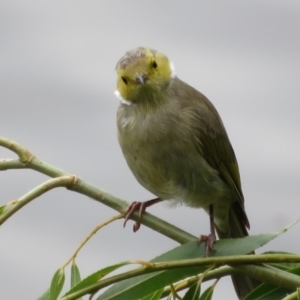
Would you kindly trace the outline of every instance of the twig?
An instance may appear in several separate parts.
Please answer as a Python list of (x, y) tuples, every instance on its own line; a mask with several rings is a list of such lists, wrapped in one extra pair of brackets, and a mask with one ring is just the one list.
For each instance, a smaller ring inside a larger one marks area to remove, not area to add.
[(123, 214), (119, 214), (119, 215), (114, 216), (98, 225), (94, 228), (80, 244), (68, 261), (61, 267), (61, 269), (65, 268), (73, 259), (74, 261), (78, 253), (81, 249), (89, 240), (93, 235), (97, 233), (97, 231), (101, 229), (103, 227), (111, 223), (116, 220), (123, 218), (124, 216)]

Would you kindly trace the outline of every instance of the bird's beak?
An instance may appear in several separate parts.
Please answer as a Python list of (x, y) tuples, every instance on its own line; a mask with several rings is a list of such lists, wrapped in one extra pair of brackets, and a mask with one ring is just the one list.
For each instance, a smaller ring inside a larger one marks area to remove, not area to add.
[(143, 85), (146, 83), (147, 79), (148, 79), (146, 74), (144, 73), (140, 73), (136, 75), (136, 82)]

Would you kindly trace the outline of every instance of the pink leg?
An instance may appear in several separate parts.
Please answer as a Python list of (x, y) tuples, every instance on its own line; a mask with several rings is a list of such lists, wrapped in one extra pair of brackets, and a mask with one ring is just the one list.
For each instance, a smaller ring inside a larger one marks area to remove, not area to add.
[(210, 205), (209, 208), (210, 226), (210, 234), (206, 236), (207, 235), (201, 235), (199, 239), (199, 243), (203, 242), (204, 240), (205, 244), (205, 250), (206, 256), (209, 256), (210, 253), (215, 250), (214, 247), (214, 243), (216, 240), (215, 228), (214, 219), (213, 205)]
[[(152, 206), (152, 205), (157, 203), (163, 201), (163, 200), (159, 198), (157, 198), (143, 202), (138, 202), (136, 201), (130, 204), (125, 213), (125, 219), (124, 224), (123, 226), (125, 227), (127, 222), (131, 217), (134, 213), (135, 211), (139, 211), (139, 219), (141, 219), (143, 214), (145, 211), (147, 207)], [(140, 222), (138, 221), (136, 221), (133, 227), (133, 231), (136, 232), (140, 227)]]

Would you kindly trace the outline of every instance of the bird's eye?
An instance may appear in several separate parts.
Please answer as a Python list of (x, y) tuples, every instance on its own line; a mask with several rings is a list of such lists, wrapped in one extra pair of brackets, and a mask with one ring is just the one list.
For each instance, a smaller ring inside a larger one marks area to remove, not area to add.
[(158, 66), (155, 60), (152, 62), (152, 67), (155, 68), (159, 67)]
[(122, 76), (121, 78), (125, 85), (126, 84), (127, 85), (128, 84), (128, 80), (126, 78)]

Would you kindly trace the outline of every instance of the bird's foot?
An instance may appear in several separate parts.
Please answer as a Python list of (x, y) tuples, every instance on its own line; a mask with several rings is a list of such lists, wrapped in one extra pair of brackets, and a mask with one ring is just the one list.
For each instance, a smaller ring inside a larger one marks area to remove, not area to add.
[[(143, 205), (144, 203), (136, 201), (132, 203), (131, 203), (127, 209), (125, 213), (125, 220), (123, 226), (124, 227), (125, 227), (127, 222), (131, 217), (135, 211), (139, 211), (139, 217), (140, 219), (142, 215), (146, 208), (143, 208)], [(136, 221), (133, 227), (133, 231), (136, 232), (140, 227), (140, 222), (138, 221)]]
[(199, 245), (201, 242), (205, 242), (205, 254), (207, 258), (210, 254), (210, 253), (215, 251), (214, 246), (214, 242), (216, 241), (216, 237), (214, 233), (210, 233), (209, 235), (201, 235), (199, 238)]
[(208, 235), (201, 235), (199, 238), (199, 244), (204, 241), (205, 243), (205, 253), (206, 257), (208, 257), (210, 253), (215, 251), (214, 247), (214, 243), (216, 240), (215, 228), (214, 219), (214, 215), (213, 204), (209, 205), (210, 226), (210, 234)]
[[(157, 198), (143, 202), (140, 202), (136, 201), (130, 204), (125, 213), (125, 219), (124, 224), (123, 226), (125, 227), (127, 222), (132, 216), (134, 213), (134, 212), (138, 211), (139, 213), (139, 219), (141, 219), (147, 207), (148, 207), (163, 200), (159, 199), (161, 198)], [(141, 225), (142, 224), (138, 221), (136, 221), (133, 227), (133, 230), (134, 232), (138, 231)]]

